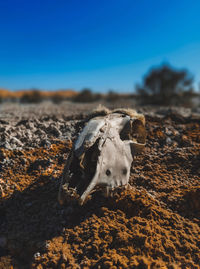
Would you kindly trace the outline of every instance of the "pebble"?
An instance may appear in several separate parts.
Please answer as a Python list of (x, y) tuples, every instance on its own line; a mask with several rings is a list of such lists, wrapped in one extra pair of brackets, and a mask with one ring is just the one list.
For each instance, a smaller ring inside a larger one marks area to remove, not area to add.
[(168, 144), (168, 145), (172, 144), (172, 139), (169, 137), (167, 137), (166, 140), (166, 144)]
[(32, 122), (28, 122), (26, 125), (27, 128), (30, 129), (34, 129), (35, 128), (33, 123)]
[(171, 136), (173, 133), (171, 130), (166, 127), (165, 130), (165, 134), (169, 136)]
[(47, 130), (49, 133), (55, 135), (57, 137), (58, 137), (62, 134), (61, 133), (58, 129), (57, 127), (51, 125), (51, 126), (48, 127)]
[(34, 258), (36, 259), (40, 257), (40, 252), (38, 252), (34, 254)]
[(150, 164), (146, 164), (143, 168), (144, 171), (152, 170), (152, 166)]
[(15, 144), (17, 144), (19, 146), (23, 146), (22, 142), (18, 139), (15, 137), (11, 137), (10, 142), (10, 143)]

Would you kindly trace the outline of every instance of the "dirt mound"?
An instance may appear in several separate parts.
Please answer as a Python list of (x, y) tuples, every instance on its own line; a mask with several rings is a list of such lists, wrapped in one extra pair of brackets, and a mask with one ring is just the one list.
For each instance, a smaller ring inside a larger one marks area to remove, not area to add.
[[(114, 193), (113, 197), (105, 198), (101, 192), (94, 193), (89, 201), (81, 207), (75, 204), (59, 205), (57, 201), (58, 189), (63, 168), (76, 134), (83, 126), (84, 115), (77, 116), (75, 121), (70, 119), (64, 112), (56, 116), (51, 114), (42, 116), (33, 110), (34, 118), (29, 117), (1, 118), (3, 127), (9, 126), (12, 130), (5, 139), (9, 146), (2, 145), (0, 151), (0, 200), (0, 268), (167, 268), (199, 268), (200, 260), (200, 188), (199, 184), (200, 164), (200, 121), (190, 115), (177, 117), (168, 113), (163, 115), (155, 113), (147, 117), (147, 130), (148, 134), (145, 154), (135, 158), (132, 168), (130, 181), (132, 188), (125, 190), (119, 190)], [(22, 142), (24, 146), (17, 146), (16, 141), (12, 143), (10, 138), (11, 134)], [(40, 140), (44, 134), (39, 134), (44, 128), (46, 144), (41, 145)], [(50, 131), (50, 126), (55, 127), (60, 135)], [(26, 141), (16, 137), (18, 133), (22, 137), (23, 131)], [(30, 129), (30, 136), (25, 134)], [(5, 132), (0, 130), (1, 136)]]
[[(51, 241), (48, 246), (48, 252), (36, 257), (32, 265), (34, 267), (39, 264), (42, 264), (49, 268), (54, 267), (59, 264), (60, 268), (76, 268), (77, 265), (88, 268), (96, 268), (100, 265), (100, 268), (146, 268), (150, 265), (155, 268), (159, 268), (165, 265), (172, 265), (176, 266), (184, 264), (190, 267), (195, 267), (195, 263), (200, 259), (198, 246), (199, 242), (197, 238), (191, 238), (191, 233), (198, 237), (197, 225), (193, 224), (188, 224), (186, 220), (175, 214), (161, 207), (160, 204), (151, 197), (145, 192), (131, 191), (124, 192), (114, 199), (96, 208), (92, 214), (72, 228), (64, 228), (62, 232), (63, 236), (58, 236)], [(73, 219), (73, 214), (80, 214), (78, 211), (69, 216)]]

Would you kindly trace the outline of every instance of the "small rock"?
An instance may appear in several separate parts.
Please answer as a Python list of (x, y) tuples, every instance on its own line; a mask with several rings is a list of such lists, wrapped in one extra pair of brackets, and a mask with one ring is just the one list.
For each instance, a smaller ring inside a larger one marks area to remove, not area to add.
[(45, 146), (50, 147), (51, 145), (51, 144), (48, 139), (42, 139), (40, 143), (40, 146), (44, 147)]
[(62, 134), (61, 133), (58, 129), (57, 127), (50, 125), (47, 129), (48, 132), (53, 135), (57, 137), (58, 137)]
[(5, 142), (4, 145), (5, 148), (9, 150), (13, 150), (12, 149), (11, 145), (7, 142)]
[(181, 134), (178, 132), (179, 131), (174, 129), (173, 132), (174, 137), (175, 136), (179, 136)]
[(2, 119), (0, 119), (0, 124), (10, 124), (8, 122)]
[(27, 163), (27, 159), (23, 157), (21, 157), (20, 160), (21, 164), (24, 165)]
[(18, 139), (16, 137), (12, 137), (10, 140), (11, 143), (14, 144), (15, 144), (19, 146), (23, 146), (22, 142)]
[(151, 165), (147, 164), (146, 164), (143, 169), (145, 171), (152, 170), (152, 169)]
[(28, 130), (29, 129), (35, 129), (34, 124), (31, 122), (27, 122), (26, 126)]
[(36, 259), (40, 257), (40, 252), (38, 252), (34, 254), (34, 259)]
[(166, 144), (168, 145), (172, 144), (172, 139), (169, 137), (167, 137), (166, 140)]
[(165, 134), (169, 136), (173, 134), (173, 132), (166, 127), (165, 130)]
[(3, 132), (7, 129), (5, 127), (0, 127), (0, 132)]
[(16, 126), (18, 126), (22, 125), (26, 126), (26, 125), (28, 122), (28, 120), (19, 120), (21, 121), (17, 122)]
[(48, 249), (50, 245), (50, 242), (48, 241), (46, 241), (44, 245), (45, 249)]
[(37, 135), (41, 137), (41, 136), (45, 135), (45, 132), (43, 130), (39, 129), (38, 128), (35, 132), (35, 135)]

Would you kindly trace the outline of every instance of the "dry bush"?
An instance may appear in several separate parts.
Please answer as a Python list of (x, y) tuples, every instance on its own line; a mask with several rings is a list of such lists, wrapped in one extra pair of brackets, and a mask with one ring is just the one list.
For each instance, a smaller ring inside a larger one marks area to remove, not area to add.
[(110, 90), (106, 96), (106, 101), (108, 102), (112, 102), (110, 103), (118, 101), (121, 99), (121, 96), (117, 93), (111, 90), (111, 92)]
[(51, 96), (51, 101), (55, 104), (59, 104), (67, 98), (64, 98), (61, 94), (57, 93), (55, 93), (55, 94)]
[(23, 103), (40, 103), (44, 99), (40, 91), (35, 89), (34, 89), (30, 91), (28, 91), (22, 95), (21, 99), (20, 97), (20, 102)]
[(100, 100), (102, 98), (101, 94), (96, 93), (98, 94), (91, 93), (93, 92), (91, 90), (86, 88), (87, 89), (83, 89), (78, 95), (73, 98), (73, 101), (76, 102), (80, 102), (85, 103), (94, 102)]
[(193, 77), (187, 69), (178, 70), (168, 65), (165, 64), (161, 66), (151, 69), (144, 78), (142, 85), (136, 85), (136, 91), (138, 95), (138, 98), (141, 104), (164, 105), (168, 106), (169, 105), (181, 105), (190, 106), (192, 105), (193, 89)]

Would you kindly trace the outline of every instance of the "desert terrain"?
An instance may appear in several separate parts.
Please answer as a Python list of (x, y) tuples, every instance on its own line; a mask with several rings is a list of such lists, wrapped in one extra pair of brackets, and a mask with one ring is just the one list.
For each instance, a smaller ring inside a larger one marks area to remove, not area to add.
[[(124, 190), (118, 191), (111, 197), (105, 198), (101, 192), (95, 192), (89, 201), (82, 206), (72, 204), (60, 205), (57, 200), (58, 191), (63, 168), (74, 141), (84, 125), (88, 114), (96, 107), (97, 103), (81, 104), (66, 102), (57, 105), (50, 102), (46, 102), (38, 104), (28, 105), (5, 103), (0, 106), (0, 252), (0, 268), (40, 268), (114, 268), (200, 268), (200, 113), (191, 109), (179, 108), (139, 107), (135, 110), (144, 114), (146, 118), (147, 141), (145, 152), (135, 158), (131, 170), (130, 184), (131, 188)], [(121, 104), (110, 104), (110, 108), (128, 106), (134, 108), (132, 102)]]

